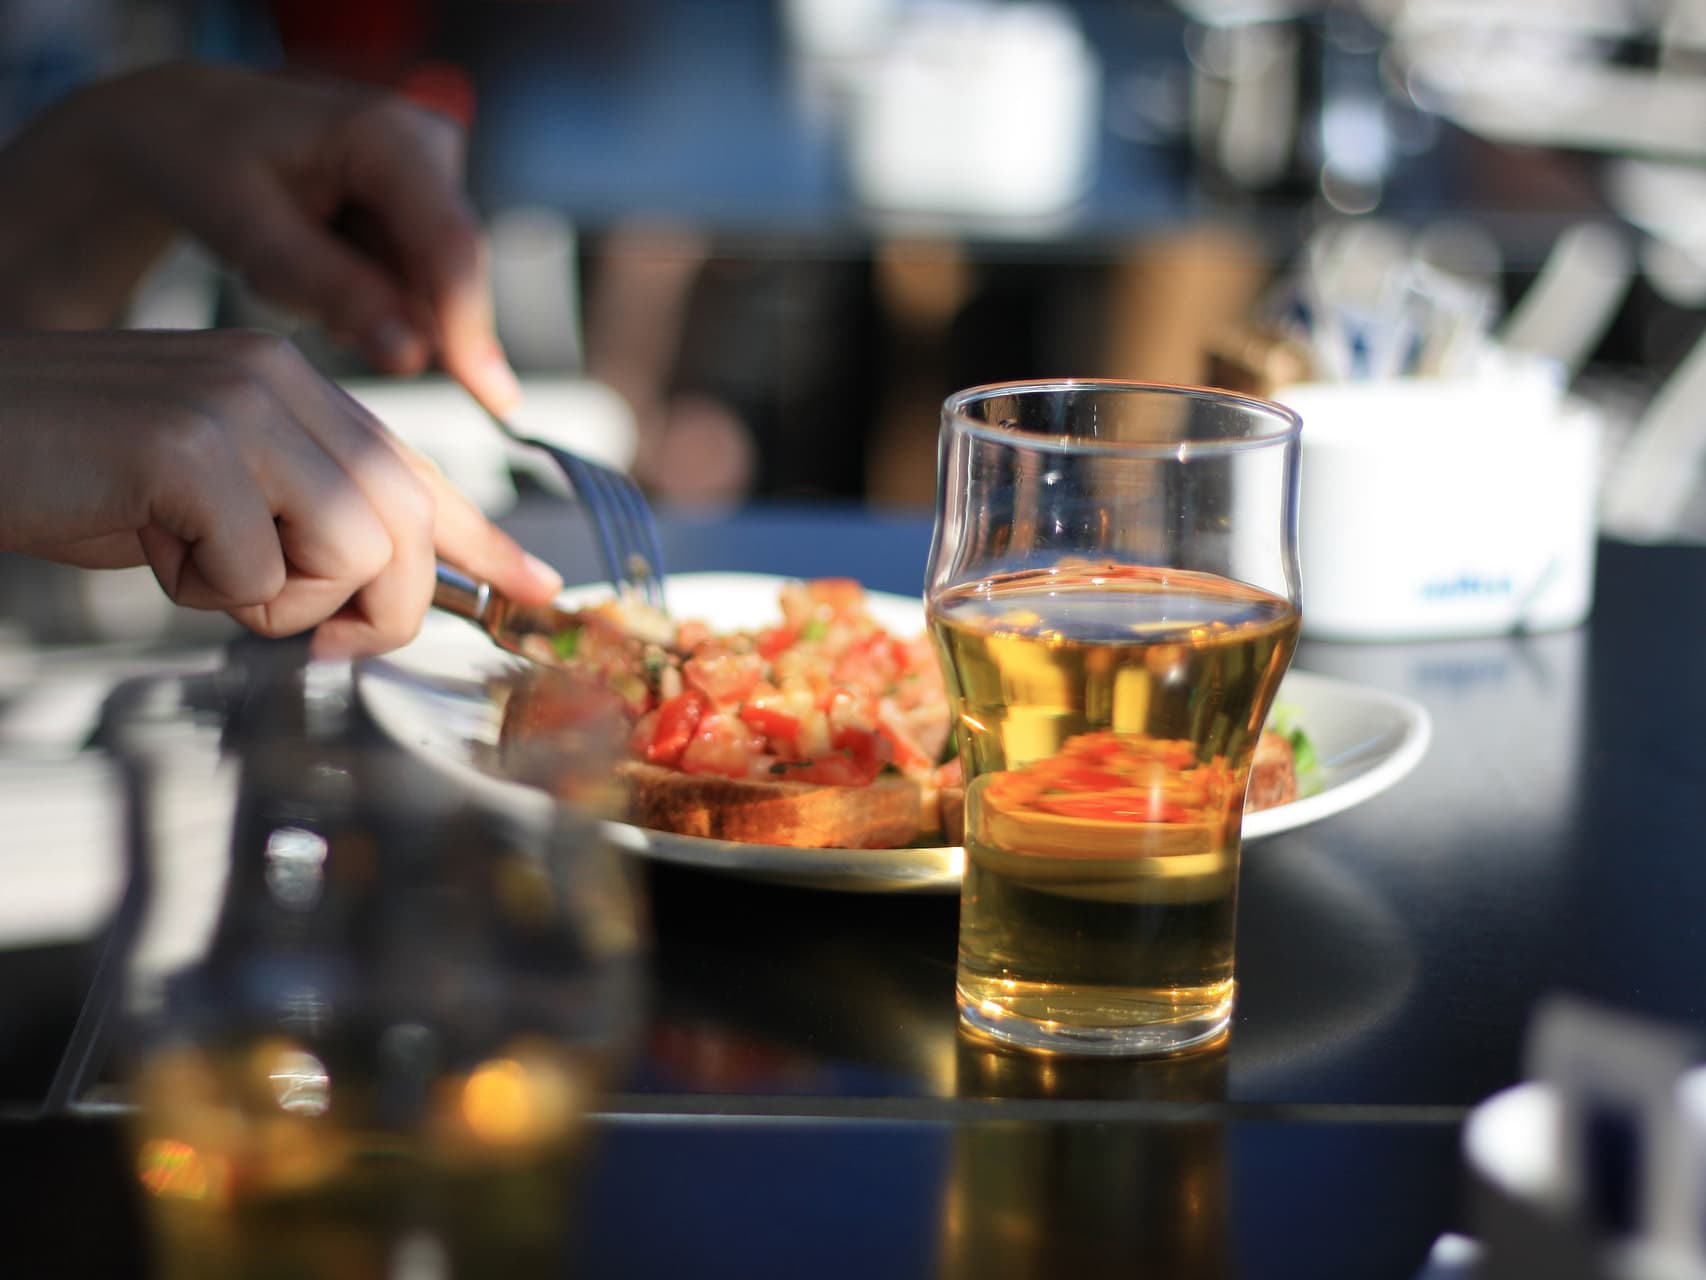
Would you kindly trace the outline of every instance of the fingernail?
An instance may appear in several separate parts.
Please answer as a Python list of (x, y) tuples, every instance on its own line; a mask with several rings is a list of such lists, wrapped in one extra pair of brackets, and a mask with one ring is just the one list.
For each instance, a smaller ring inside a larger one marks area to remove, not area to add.
[(548, 564), (529, 553), (524, 553), (524, 559), (530, 573), (542, 586), (548, 585), (554, 594), (563, 587), (563, 579), (560, 573)]
[(424, 345), (419, 335), (396, 318), (389, 318), (380, 322), (372, 331), (371, 342), (383, 365), (393, 368), (410, 368), (424, 358)]
[(481, 363), (480, 372), (485, 394), (498, 412), (508, 412), (521, 400), (521, 389), (517, 378), (501, 351), (494, 347)]

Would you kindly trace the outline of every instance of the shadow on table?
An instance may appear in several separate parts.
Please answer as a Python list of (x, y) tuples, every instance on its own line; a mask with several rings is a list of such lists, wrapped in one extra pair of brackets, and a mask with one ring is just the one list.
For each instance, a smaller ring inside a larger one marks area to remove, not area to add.
[[(643, 1058), (627, 1087), (642, 1093), (892, 1098), (952, 1097), (964, 1082), (963, 1059), (957, 1064), (954, 970), (958, 903), (952, 895), (926, 897), (803, 891), (659, 864), (650, 868), (650, 895), (654, 914), (653, 1007)], [(1355, 876), (1296, 837), (1247, 850), (1239, 940), (1239, 1005), (1222, 1090), (1238, 1101), (1309, 1100), (1311, 1080), (1351, 1044), (1376, 1031), (1414, 982), (1414, 950), (1398, 916)]]

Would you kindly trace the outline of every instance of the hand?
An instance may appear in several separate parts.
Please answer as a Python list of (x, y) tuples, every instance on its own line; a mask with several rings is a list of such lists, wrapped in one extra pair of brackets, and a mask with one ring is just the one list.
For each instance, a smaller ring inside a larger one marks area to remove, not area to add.
[[(12, 240), (12, 255), (0, 254), (0, 293), (25, 294), (15, 278), (55, 266), (55, 281), (26, 280), (56, 322), (108, 323), (175, 227), (189, 231), (246, 278), (259, 295), (316, 320), (389, 373), (418, 373), (433, 357), (495, 411), (513, 408), (517, 387), (494, 334), (485, 246), (462, 189), (464, 138), (455, 123), (393, 95), (356, 86), (257, 74), (228, 67), (183, 63), (156, 67), (95, 86), (47, 115), (0, 159), (0, 191)], [(62, 296), (80, 289), (92, 294), (81, 313)], [(28, 316), (11, 315), (22, 327), (44, 327)]]
[(313, 647), (319, 655), (377, 653), (414, 636), (434, 594), (434, 552), (524, 603), (546, 603), (561, 581), (488, 521), (427, 462), (403, 446), (349, 396), (317, 375), (288, 341), (270, 335), (231, 330), (206, 332), (0, 335), (0, 547), (90, 568), (149, 564), (168, 595), (182, 605), (224, 611), (263, 636), (289, 635), (319, 624)]

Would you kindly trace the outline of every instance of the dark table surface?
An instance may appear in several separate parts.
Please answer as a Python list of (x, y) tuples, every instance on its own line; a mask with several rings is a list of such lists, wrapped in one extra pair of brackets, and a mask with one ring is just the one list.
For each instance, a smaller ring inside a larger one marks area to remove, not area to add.
[[(1079, 1240), (1102, 1261), (1182, 1275), (1413, 1276), (1437, 1234), (1467, 1226), (1457, 1133), (1469, 1107), (1519, 1079), (1525, 1022), (1543, 995), (1567, 991), (1705, 1030), (1699, 978), (1706, 960), (1706, 862), (1698, 857), (1706, 674), (1693, 658), (1706, 623), (1706, 548), (1601, 546), (1594, 616), (1585, 628), (1549, 635), (1370, 646), (1304, 642), (1295, 667), (1410, 695), (1430, 711), (1435, 736), (1419, 767), (1390, 791), (1325, 821), (1257, 842), (1245, 851), (1238, 939), (1240, 990), (1233, 1032), (1224, 1050), (1179, 1061), (1099, 1064), (1038, 1061), (994, 1051), (956, 1035), (953, 997), (955, 899), (842, 894), (766, 885), (678, 867), (646, 868), (655, 928), (650, 1019), (635, 1067), (605, 1104), (577, 1251), (583, 1274), (924, 1275), (981, 1272), (966, 1220), (1013, 1232), (1008, 1263)], [(135, 1226), (112, 1120), (15, 1121), (2, 1129), (14, 1255), (55, 1261), (53, 1275), (136, 1273)], [(670, 568), (855, 575), (876, 589), (917, 594), (930, 531), (924, 515), (765, 507), (731, 519), (670, 517), (663, 530)], [(88, 946), (0, 956), (0, 1090), (27, 1110), (73, 1017)], [(527, 508), (510, 527), (575, 577), (594, 576), (578, 520)], [(108, 1235), (82, 1230), (93, 1212)]]

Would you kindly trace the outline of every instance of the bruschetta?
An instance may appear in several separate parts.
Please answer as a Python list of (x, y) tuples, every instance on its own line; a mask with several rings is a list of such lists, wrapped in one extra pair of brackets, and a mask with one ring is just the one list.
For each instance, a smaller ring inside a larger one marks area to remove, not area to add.
[[(928, 636), (894, 636), (870, 614), (862, 586), (845, 578), (790, 583), (780, 590), (780, 621), (754, 629), (719, 632), (696, 620), (677, 623), (624, 602), (577, 611), (560, 633), (527, 637), (526, 649), (542, 664), (577, 676), (570, 686), (545, 678), (521, 679), (509, 687), (499, 748), (513, 761), (582, 715), (589, 687), (609, 705), (625, 732), (625, 756), (616, 768), (626, 819), (645, 828), (710, 839), (811, 848), (880, 848), (961, 839), (963, 796), (957, 757), (949, 760), (949, 706), (936, 656)], [(1251, 767), (1247, 809), (1283, 804), (1298, 793), (1292, 745), (1281, 733), (1265, 732)]]
[[(627, 720), (626, 760), (619, 766), (630, 821), (654, 829), (724, 840), (806, 847), (876, 848), (901, 846), (940, 826), (935, 773), (948, 741), (948, 710), (940, 670), (928, 636), (896, 637), (871, 616), (861, 584), (845, 579), (820, 579), (782, 587), (779, 622), (750, 630), (719, 632), (691, 619), (678, 624), (617, 604), (582, 611), (557, 635), (529, 637), (533, 657), (590, 679), (618, 703)], [(521, 683), (509, 695), (502, 741), (512, 745), (548, 734), (560, 715), (554, 683), (535, 679)]]

